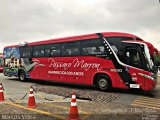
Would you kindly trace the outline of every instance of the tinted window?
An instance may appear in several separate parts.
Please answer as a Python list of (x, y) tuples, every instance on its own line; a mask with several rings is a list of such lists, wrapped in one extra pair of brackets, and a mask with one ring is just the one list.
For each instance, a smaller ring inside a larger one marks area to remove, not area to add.
[(30, 58), (31, 56), (31, 48), (27, 46), (28, 47), (20, 47), (20, 56), (23, 58)]
[(59, 43), (57, 44), (50, 44), (45, 46), (45, 56), (47, 57), (51, 57), (52, 55), (52, 57), (56, 56), (60, 56), (61, 54), (61, 44)]
[(0, 56), (0, 66), (2, 66), (2, 62), (3, 60)]
[(70, 42), (62, 43), (62, 56), (79, 56), (81, 52), (81, 42), (79, 41), (75, 41), (77, 42)]
[(44, 45), (40, 45), (36, 46), (33, 46), (33, 57), (44, 57), (44, 52), (45, 48), (44, 50)]
[(88, 40), (82, 41), (82, 55), (99, 55), (106, 54), (106, 51), (104, 47), (99, 39), (94, 39), (92, 40)]
[(129, 37), (117, 36), (113, 37), (107, 37), (105, 38), (109, 41), (116, 41), (129, 40), (135, 40), (137, 38)]
[(125, 52), (126, 56), (126, 60), (125, 58), (127, 64), (138, 68), (144, 68), (142, 66), (141, 51), (140, 47), (136, 47), (130, 46), (128, 47), (126, 47), (125, 50), (126, 54)]
[(106, 37), (107, 40), (111, 46), (114, 45), (120, 45), (118, 44), (122, 41), (131, 40), (143, 40), (139, 38), (128, 37), (122, 36), (116, 36), (114, 37)]
[(117, 36), (113, 37), (106, 37), (106, 39), (111, 46), (117, 55), (119, 52), (121, 55), (121, 51), (118, 51), (123, 48), (124, 44), (122, 41), (130, 40), (134, 40), (132, 41), (137, 40), (142, 40), (139, 38), (130, 37), (120, 36)]
[(144, 41), (140, 38), (136, 38), (136, 40), (139, 40)]

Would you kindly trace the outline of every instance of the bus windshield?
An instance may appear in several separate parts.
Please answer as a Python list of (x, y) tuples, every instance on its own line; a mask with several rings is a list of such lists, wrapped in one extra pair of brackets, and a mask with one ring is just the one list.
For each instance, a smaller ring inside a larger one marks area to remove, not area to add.
[(143, 68), (142, 63), (143, 59), (142, 55), (142, 51), (141, 51), (140, 47), (134, 46), (126, 46), (125, 49), (125, 63), (134, 67), (141, 68)]
[[(148, 47), (145, 43), (132, 41), (134, 40), (132, 37), (132, 39), (128, 37), (108, 37), (106, 38), (108, 42), (111, 46), (114, 51), (117, 55), (120, 61), (128, 65), (142, 69), (144, 69), (150, 71), (152, 70), (154, 65), (150, 55)], [(135, 39), (135, 40), (139, 40), (140, 39)]]
[(149, 66), (148, 66), (152, 71), (153, 69), (153, 67), (154, 65), (149, 52), (148, 46), (145, 44), (144, 45), (144, 51), (146, 59), (146, 61), (147, 61)]
[[(137, 44), (136, 48), (135, 46), (130, 46), (128, 47), (127, 45), (126, 49), (129, 51), (126, 51), (126, 63), (135, 67), (145, 69), (149, 71), (153, 71), (153, 67), (154, 65), (150, 55), (148, 46), (144, 43), (140, 43), (136, 42), (138, 43), (131, 43), (132, 45)], [(132, 62), (127, 62), (130, 61)]]
[(151, 70), (153, 65), (152, 66), (149, 52), (147, 45), (139, 43), (135, 43), (132, 41), (124, 41), (120, 42), (116, 42), (118, 43), (113, 42), (115, 43), (109, 42), (112, 44), (110, 44), (112, 48), (116, 54), (119, 60), (123, 63), (127, 65), (128, 65), (138, 68), (143, 69), (149, 71)]

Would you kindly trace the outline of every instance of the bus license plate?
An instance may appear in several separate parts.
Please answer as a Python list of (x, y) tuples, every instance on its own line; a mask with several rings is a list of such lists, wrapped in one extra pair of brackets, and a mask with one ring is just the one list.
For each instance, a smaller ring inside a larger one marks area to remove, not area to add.
[(140, 88), (139, 84), (130, 84), (130, 88)]

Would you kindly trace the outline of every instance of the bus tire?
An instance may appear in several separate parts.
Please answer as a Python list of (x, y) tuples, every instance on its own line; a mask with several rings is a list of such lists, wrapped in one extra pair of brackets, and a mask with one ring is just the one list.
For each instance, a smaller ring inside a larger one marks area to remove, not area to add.
[(19, 80), (23, 82), (27, 80), (26, 79), (25, 71), (21, 70), (20, 72), (19, 70)]
[(97, 80), (97, 84), (96, 84), (99, 90), (102, 91), (110, 91), (112, 87), (112, 86), (111, 82), (108, 76), (104, 75), (98, 75), (97, 78), (96, 82)]

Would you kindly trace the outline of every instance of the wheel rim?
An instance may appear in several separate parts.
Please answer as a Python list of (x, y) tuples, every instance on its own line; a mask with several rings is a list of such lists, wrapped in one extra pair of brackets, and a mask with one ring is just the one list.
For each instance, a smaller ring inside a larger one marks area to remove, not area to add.
[(107, 83), (106, 79), (102, 78), (99, 80), (99, 87), (101, 88), (105, 88), (106, 87), (108, 83)]
[(24, 73), (21, 73), (20, 78), (22, 80), (24, 80)]

